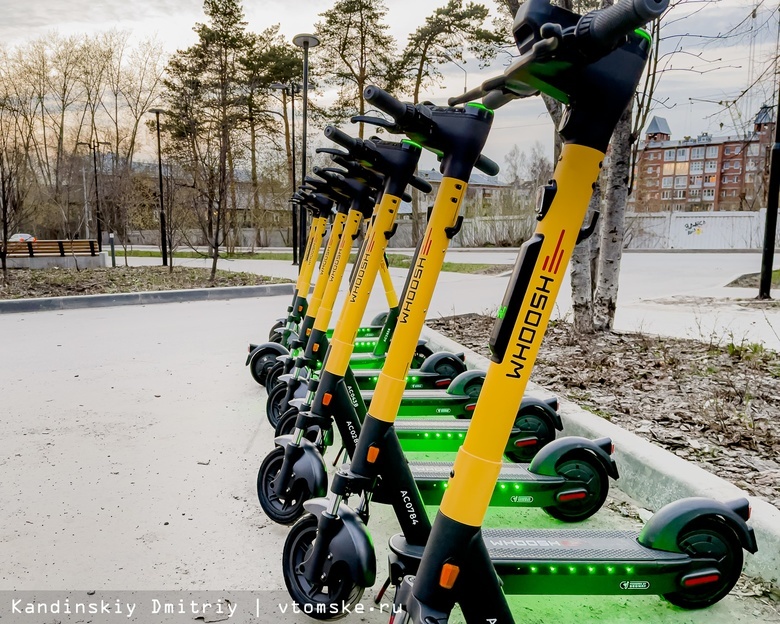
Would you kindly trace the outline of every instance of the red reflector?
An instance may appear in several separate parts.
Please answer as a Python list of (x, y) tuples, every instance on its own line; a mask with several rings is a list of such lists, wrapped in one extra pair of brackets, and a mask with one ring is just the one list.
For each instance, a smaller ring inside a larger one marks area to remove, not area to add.
[(683, 585), (686, 587), (700, 586), (701, 585), (717, 582), (721, 579), (719, 574), (709, 574), (702, 576), (694, 576), (683, 579)]
[(469, 404), (465, 406), (465, 410), (470, 412), (475, 410), (476, 406), (476, 404)]
[(517, 447), (525, 447), (535, 445), (539, 442), (537, 438), (523, 438), (525, 439), (516, 440), (514, 444)]
[(615, 447), (614, 442), (611, 446), (610, 453), (610, 455), (613, 455), (615, 451)]
[(442, 379), (437, 381), (436, 380), (435, 387), (440, 388), (446, 388), (450, 385), (451, 381), (450, 379)]
[(580, 492), (582, 491), (578, 492), (562, 493), (557, 497), (560, 502), (563, 502), (575, 500), (580, 500), (586, 498), (587, 494), (586, 492)]

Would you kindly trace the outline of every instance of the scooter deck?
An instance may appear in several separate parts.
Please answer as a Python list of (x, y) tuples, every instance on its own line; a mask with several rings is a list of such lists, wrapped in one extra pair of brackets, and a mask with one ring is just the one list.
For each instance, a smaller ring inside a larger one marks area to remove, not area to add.
[[(502, 467), (490, 501), (491, 506), (532, 507), (555, 505), (554, 494), (565, 483), (565, 479), (559, 476), (549, 476), (532, 473), (524, 466), (520, 464), (504, 463)], [(438, 505), (441, 501), (448, 484), (452, 467), (451, 462), (422, 461), (424, 462), (410, 462), (409, 466), (413, 477), (419, 489), (425, 505)]]
[(456, 452), (462, 444), (469, 426), (469, 420), (461, 419), (451, 419), (422, 418), (420, 419), (397, 419), (394, 425), (395, 432), (405, 452)]

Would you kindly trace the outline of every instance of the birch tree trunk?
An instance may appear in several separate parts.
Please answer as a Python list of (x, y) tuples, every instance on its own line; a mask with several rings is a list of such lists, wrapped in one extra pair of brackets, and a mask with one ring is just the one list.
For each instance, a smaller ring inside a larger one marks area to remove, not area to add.
[[(591, 334), (595, 332), (593, 308), (593, 269), (591, 261), (592, 256), (591, 243), (598, 234), (598, 229), (592, 236), (576, 245), (573, 251), (571, 262), (571, 277), (573, 320), (574, 329), (577, 334)], [(595, 213), (599, 210), (601, 201), (601, 191), (598, 182), (594, 185), (594, 189), (583, 226), (590, 224)]]
[(612, 136), (610, 162), (604, 200), (604, 216), (601, 232), (601, 246), (598, 263), (598, 272), (594, 300), (594, 320), (596, 331), (610, 331), (613, 325), (617, 298), (619, 272), (622, 255), (625, 225), (625, 214), (627, 202), (627, 187), (630, 173), (632, 106), (628, 105), (619, 121)]

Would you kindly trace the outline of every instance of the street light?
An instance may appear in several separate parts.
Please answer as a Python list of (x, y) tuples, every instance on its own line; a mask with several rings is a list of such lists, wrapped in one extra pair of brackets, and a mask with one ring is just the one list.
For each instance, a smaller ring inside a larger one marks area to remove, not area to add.
[(468, 74), (467, 70), (453, 59), (449, 52), (444, 49), (440, 46), (437, 46), (440, 50), (445, 58), (452, 63), (462, 71), (464, 72), (464, 84), (463, 93), (467, 93), (467, 80)]
[[(303, 81), (303, 110), (302, 151), (301, 178), (304, 181), (306, 174), (307, 140), (307, 119), (308, 97), (308, 73), (309, 69), (308, 64), (308, 57), (309, 49), (320, 45), (320, 40), (314, 35), (305, 33), (296, 35), (293, 39), (293, 44), (304, 49)], [(305, 248), (306, 226), (306, 211), (302, 209), (300, 212), (299, 241), (299, 256), (303, 262)]]
[(97, 167), (97, 154), (100, 145), (112, 145), (109, 143), (96, 140), (90, 140), (90, 142), (78, 142), (77, 145), (85, 145), (92, 151), (93, 157), (93, 163), (95, 190), (96, 210), (96, 226), (97, 232), (98, 250), (102, 252), (102, 219), (100, 207)]
[[(291, 143), (292, 193), (297, 190), (296, 177), (295, 133), (295, 111), (294, 100), (295, 94), (300, 92), (301, 88), (299, 84), (292, 82), (285, 84), (279, 82), (275, 82), (270, 85), (271, 89), (282, 90), (284, 94), (290, 96), (291, 100)], [(291, 201), (292, 217), (292, 229), (293, 265), (298, 265), (298, 235), (297, 204)]]
[(166, 113), (166, 110), (159, 108), (150, 108), (147, 112), (155, 114), (156, 120), (156, 126), (158, 154), (159, 201), (160, 203), (160, 227), (161, 237), (162, 259), (162, 266), (168, 266), (168, 256), (167, 252), (168, 244), (166, 230), (166, 220), (164, 207), (163, 190), (163, 179), (161, 153), (160, 114)]

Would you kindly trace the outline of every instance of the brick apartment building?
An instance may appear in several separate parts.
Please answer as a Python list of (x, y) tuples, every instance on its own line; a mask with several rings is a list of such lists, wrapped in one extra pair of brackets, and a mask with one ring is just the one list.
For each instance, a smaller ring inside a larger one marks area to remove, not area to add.
[(695, 138), (687, 137), (681, 140), (671, 140), (671, 131), (665, 118), (654, 117), (647, 128), (645, 140), (640, 143), (634, 172), (633, 192), (629, 199), (629, 210), (636, 212), (749, 211), (765, 207), (769, 164), (769, 155), (774, 138), (774, 119), (770, 106), (762, 106), (754, 121), (753, 131), (743, 136), (726, 136), (716, 137), (704, 132)]

